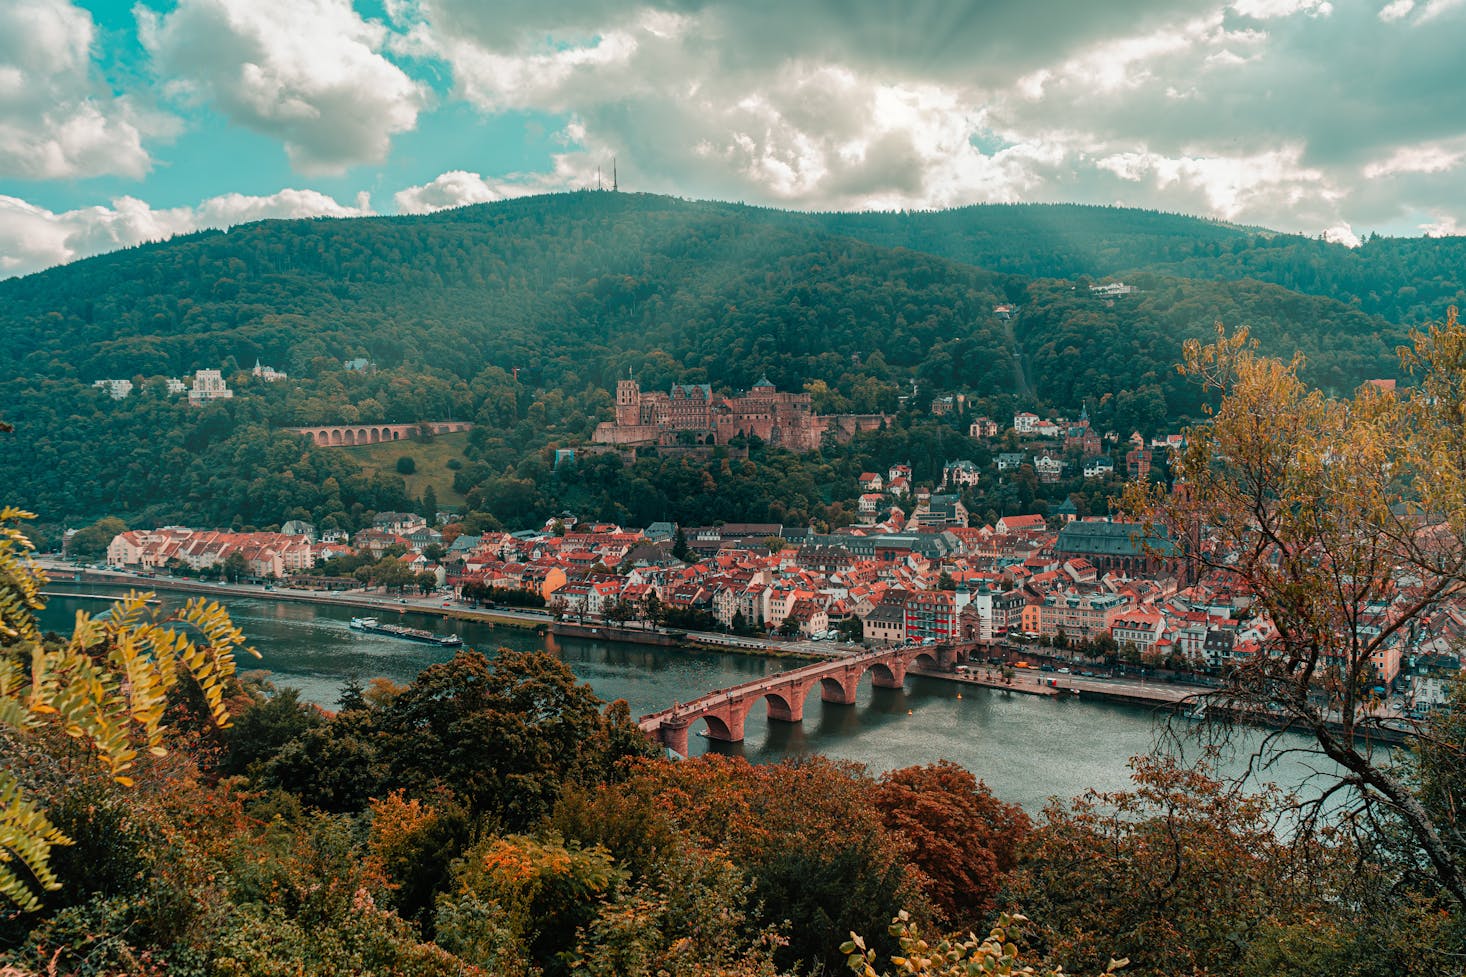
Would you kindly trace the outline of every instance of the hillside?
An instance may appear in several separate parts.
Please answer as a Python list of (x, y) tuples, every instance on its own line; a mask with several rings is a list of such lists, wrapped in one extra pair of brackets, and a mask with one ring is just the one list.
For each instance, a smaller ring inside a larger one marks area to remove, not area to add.
[[(1257, 232), (1174, 216), (1095, 208), (979, 208), (929, 215), (810, 215), (635, 194), (576, 193), (527, 198), (414, 217), (264, 222), (123, 251), (0, 284), (0, 380), (10, 392), (4, 410), (19, 432), (0, 444), (0, 464), (19, 472), (18, 501), (61, 519), (119, 513), (276, 522), (282, 508), (342, 516), (403, 502), (407, 489), (394, 473), (363, 474), (350, 460), (277, 436), (267, 451), (240, 439), (289, 424), (471, 418), (481, 427), (453, 489), (466, 497), (548, 445), (581, 442), (607, 410), (613, 381), (632, 370), (647, 390), (683, 381), (736, 390), (765, 375), (784, 390), (813, 385), (816, 410), (892, 411), (915, 384), (914, 408), (941, 391), (966, 392), (996, 416), (1017, 406), (1076, 413), (1083, 403), (1106, 427), (1157, 431), (1197, 411), (1197, 394), (1171, 370), (1185, 337), (1208, 335), (1215, 321), (1250, 325), (1268, 352), (1308, 354), (1310, 379), (1342, 391), (1368, 377), (1389, 375), (1404, 328), (1348, 305), (1252, 279), (1224, 282), (1147, 273), (1130, 276), (1140, 293), (1108, 301), (1064, 277), (1146, 260), (1179, 269), (1221, 250), (1244, 257)], [(237, 400), (190, 412), (154, 389), (117, 402), (88, 386), (97, 378), (183, 376), (200, 367), (247, 368), (257, 359), (289, 372), (290, 383), (244, 385)], [(341, 362), (365, 356), (376, 370), (347, 374)], [(1022, 307), (1012, 322), (993, 314), (1000, 303)], [(962, 253), (971, 263), (915, 249)], [(615, 505), (611, 486), (593, 498)], [(661, 487), (646, 498), (679, 499)]]
[(1018, 204), (973, 206), (938, 212), (821, 214), (809, 219), (814, 227), (888, 247), (904, 247), (1015, 275), (1059, 278), (1130, 276), (1145, 271), (1179, 277), (1217, 281), (1254, 279), (1308, 294), (1335, 299), (1398, 323), (1416, 325), (1441, 318), (1447, 305), (1466, 305), (1466, 238), (1389, 238), (1373, 235), (1357, 248), (1262, 228), (1245, 228), (1197, 218), (1117, 207)]

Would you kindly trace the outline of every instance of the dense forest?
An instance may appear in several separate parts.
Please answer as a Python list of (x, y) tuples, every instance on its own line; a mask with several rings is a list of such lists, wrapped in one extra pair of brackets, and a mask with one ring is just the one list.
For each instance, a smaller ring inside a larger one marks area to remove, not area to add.
[[(22, 974), (229, 975), (346, 974), (655, 977), (770, 977), (843, 971), (842, 945), (854, 932), (881, 959), (901, 949), (887, 925), (900, 913), (923, 934), (986, 932), (1004, 910), (1028, 914), (1022, 937), (985, 970), (955, 971), (918, 961), (900, 974), (1014, 973), (1022, 961), (1093, 975), (1120, 957), (1136, 977), (1435, 974), (1459, 972), (1460, 916), (1421, 872), (1407, 833), (1383, 824), (1365, 840), (1330, 834), (1290, 840), (1276, 830), (1291, 801), (1274, 790), (1242, 795), (1210, 770), (1156, 757), (1136, 760), (1131, 790), (1062, 800), (1030, 814), (997, 798), (970, 773), (946, 761), (876, 774), (817, 757), (765, 766), (714, 756), (678, 764), (655, 757), (621, 702), (604, 705), (552, 654), (499, 651), (493, 660), (471, 650), (428, 668), (409, 686), (350, 685), (331, 713), (254, 680), (232, 686), (229, 729), (210, 729), (188, 687), (172, 696), (165, 756), (140, 755), (125, 785), (106, 776), (83, 745), (50, 720), (21, 735), (0, 728), (0, 744), (23, 791), (44, 799), (47, 817), (71, 842), (50, 852), (57, 885), (32, 912), (0, 911), (0, 971)], [(1404, 774), (1425, 783), (1449, 773), (1447, 756), (1409, 756)]]
[[(897, 412), (901, 443), (937, 441), (968, 458), (980, 447), (958, 440), (966, 423), (933, 419), (925, 411), (933, 396), (959, 392), (996, 418), (1020, 408), (1071, 415), (1086, 407), (1101, 430), (1163, 434), (1199, 413), (1199, 394), (1172, 370), (1183, 339), (1209, 334), (1215, 322), (1249, 326), (1267, 352), (1305, 352), (1308, 379), (1334, 391), (1398, 372), (1392, 352), (1414, 320), (1459, 291), (1451, 242), (1407, 242), (1437, 279), (1403, 305), (1406, 287), (1381, 261), (1374, 301), (1344, 287), (1334, 299), (1270, 283), (1258, 253), (1277, 250), (1278, 236), (1170, 215), (1101, 208), (972, 208), (936, 214), (809, 215), (633, 194), (575, 193), (521, 199), (414, 217), (263, 222), (97, 257), (0, 285), (0, 382), (16, 435), (0, 444), (0, 463), (17, 474), (14, 496), (53, 526), (112, 514), (136, 520), (170, 518), (250, 525), (279, 524), (295, 510), (351, 528), (365, 512), (410, 503), (390, 478), (362, 478), (350, 462), (278, 431), (291, 424), (472, 419), (481, 427), (458, 490), (481, 501), (503, 495), (504, 481), (534, 477), (544, 498), (558, 494), (539, 474), (538, 452), (583, 443), (608, 412), (614, 381), (632, 371), (648, 390), (683, 380), (736, 391), (764, 374), (782, 389), (811, 391), (817, 411)], [(192, 410), (164, 392), (162, 377), (188, 376), (197, 368), (221, 368), (239, 390), (234, 401)], [(668, 508), (635, 516), (695, 520), (677, 464), (638, 476)], [(1360, 255), (1381, 253), (1389, 242), (1371, 242), (1357, 252), (1296, 240), (1331, 270), (1317, 281), (1367, 276)], [(788, 462), (805, 482), (857, 455), (876, 468), (907, 457), (862, 455), (860, 445)], [(1139, 292), (1106, 299), (1090, 292), (1090, 276), (1122, 270)], [(120, 402), (89, 385), (100, 378), (131, 378), (138, 390)], [(291, 374), (288, 383), (267, 385), (241, 375), (258, 360)], [(782, 506), (806, 514), (842, 500), (826, 488)], [(778, 500), (766, 492), (745, 517), (760, 518)], [(600, 514), (627, 499), (594, 492)], [(346, 372), (342, 361), (360, 357), (374, 369)], [(1251, 277), (1231, 281), (1222, 256)], [(1018, 307), (1014, 319), (994, 314), (1000, 304)], [(757, 455), (748, 477), (768, 473)]]

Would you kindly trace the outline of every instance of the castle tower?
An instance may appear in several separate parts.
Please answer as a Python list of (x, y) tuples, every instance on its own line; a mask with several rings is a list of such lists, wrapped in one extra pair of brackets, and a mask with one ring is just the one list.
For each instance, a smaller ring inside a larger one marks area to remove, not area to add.
[(633, 379), (618, 380), (616, 398), (616, 424), (626, 426), (640, 424), (640, 396), (639, 384)]

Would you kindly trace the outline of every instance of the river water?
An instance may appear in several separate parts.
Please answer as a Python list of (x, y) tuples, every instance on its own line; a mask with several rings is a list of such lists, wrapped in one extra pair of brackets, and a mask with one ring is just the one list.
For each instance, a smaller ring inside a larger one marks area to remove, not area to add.
[[(999, 796), (1037, 813), (1049, 797), (1071, 798), (1091, 788), (1108, 792), (1128, 785), (1128, 758), (1154, 750), (1162, 727), (1160, 715), (1143, 708), (999, 692), (912, 676), (903, 690), (877, 689), (864, 682), (855, 705), (826, 704), (811, 690), (802, 724), (769, 723), (760, 704), (749, 715), (743, 744), (727, 744), (691, 737), (693, 755), (713, 750), (763, 762), (811, 752), (857, 761), (876, 772), (949, 758), (973, 772)], [(304, 698), (331, 708), (348, 677), (367, 681), (379, 675), (406, 684), (428, 665), (452, 658), (453, 650), (349, 630), (352, 608), (242, 597), (225, 600), (233, 619), (263, 658), (240, 657), (240, 669), (264, 668), (276, 684), (298, 688)], [(402, 623), (441, 632), (452, 628), (470, 646), (491, 655), (500, 645), (519, 650), (546, 649), (557, 655), (604, 700), (625, 699), (636, 717), (723, 687), (790, 668), (790, 662), (762, 657), (568, 639), (408, 612), (401, 615)], [(108, 605), (98, 600), (55, 597), (41, 615), (43, 627), (68, 633), (78, 609), (101, 614)], [(1270, 778), (1287, 787), (1297, 786), (1306, 772), (1295, 761), (1274, 771)], [(182, 595), (161, 593), (165, 606), (182, 602)], [(1261, 734), (1247, 733), (1241, 739), (1253, 743)], [(1225, 765), (1235, 768), (1243, 761), (1239, 755)], [(67, 591), (94, 590), (67, 583)]]

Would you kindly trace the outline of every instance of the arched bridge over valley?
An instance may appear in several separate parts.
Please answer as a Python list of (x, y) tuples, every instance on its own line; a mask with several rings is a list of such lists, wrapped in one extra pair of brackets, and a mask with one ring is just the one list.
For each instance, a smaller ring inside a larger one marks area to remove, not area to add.
[(688, 754), (689, 732), (697, 721), (704, 721), (708, 738), (730, 742), (742, 742), (747, 714), (761, 700), (766, 702), (768, 720), (801, 723), (807, 696), (817, 684), (824, 702), (854, 704), (861, 679), (868, 673), (873, 687), (902, 688), (909, 668), (951, 671), (957, 664), (965, 662), (976, 643), (953, 644), (900, 646), (817, 662), (713, 692), (641, 718), (638, 725), (651, 739), (684, 756)]
[(472, 429), (473, 423), (460, 421), (437, 421), (408, 424), (384, 424), (322, 425), (284, 428), (292, 432), (307, 435), (320, 447), (345, 447), (415, 439), (425, 436), (453, 433)]

